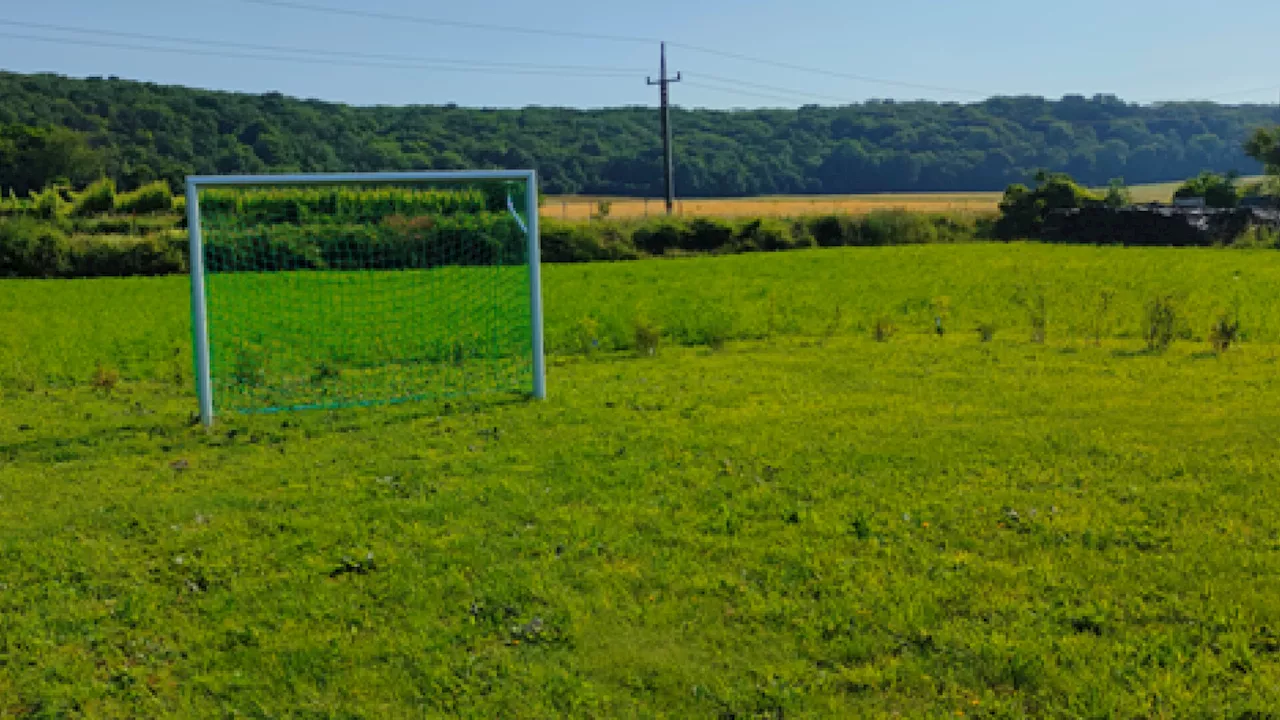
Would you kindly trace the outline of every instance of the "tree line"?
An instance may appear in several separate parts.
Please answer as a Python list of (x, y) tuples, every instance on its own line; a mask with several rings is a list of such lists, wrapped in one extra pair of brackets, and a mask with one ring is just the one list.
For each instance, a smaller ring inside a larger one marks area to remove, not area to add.
[[(109, 176), (124, 191), (163, 179), (176, 189), (186, 174), (419, 170), (503, 167), (537, 169), (549, 194), (654, 195), (661, 194), (661, 145), (656, 111), (640, 107), (585, 110), (543, 107), (503, 110), (448, 106), (362, 107), (288, 97), (208, 91), (114, 79), (0, 73), (0, 189), (21, 193), (62, 181), (79, 187), (96, 177)], [(874, 101), (845, 106), (721, 111), (679, 108), (674, 111), (678, 194), (705, 197), (893, 191), (996, 190), (1031, 179), (1041, 169), (1068, 173), (1086, 185), (1099, 186), (1118, 176), (1133, 184), (1193, 176), (1205, 170), (1257, 173), (1262, 165), (1244, 151), (1252, 130), (1277, 120), (1275, 107), (1186, 102), (1143, 106), (1102, 94), (1093, 97), (997, 97), (976, 104)]]

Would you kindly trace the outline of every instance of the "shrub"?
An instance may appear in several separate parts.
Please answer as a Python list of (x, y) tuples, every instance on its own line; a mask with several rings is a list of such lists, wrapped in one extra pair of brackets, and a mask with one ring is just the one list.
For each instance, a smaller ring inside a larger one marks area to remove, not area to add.
[(81, 193), (75, 197), (70, 214), (75, 217), (85, 217), (112, 212), (115, 209), (116, 189), (114, 180), (106, 177), (93, 183)]
[(120, 375), (118, 371), (113, 368), (108, 367), (98, 363), (95, 368), (91, 383), (95, 388), (102, 390), (109, 394), (116, 386), (120, 379)]
[(177, 232), (151, 235), (143, 238), (129, 237), (78, 237), (71, 240), (66, 273), (78, 277), (111, 277), (154, 276), (185, 272), (187, 268), (186, 238)]
[(66, 236), (52, 224), (25, 217), (0, 218), (0, 276), (17, 277), (56, 277), (64, 275), (68, 269), (69, 246)]
[(1174, 197), (1179, 199), (1192, 198), (1203, 198), (1207, 206), (1217, 208), (1233, 208), (1239, 205), (1240, 191), (1237, 185), (1238, 174), (1233, 172), (1223, 175), (1206, 171), (1194, 178), (1189, 179), (1175, 192)]
[(736, 243), (739, 250), (744, 252), (759, 251), (775, 251), (787, 249), (794, 246), (793, 228), (783, 221), (775, 219), (758, 218), (746, 222), (740, 225), (736, 232)]
[(632, 242), (637, 249), (652, 255), (663, 255), (667, 250), (680, 247), (682, 237), (684, 233), (684, 223), (678, 219), (668, 218), (663, 218), (654, 223), (639, 226), (632, 235)]
[(587, 316), (579, 320), (574, 329), (574, 342), (577, 351), (585, 355), (592, 355), (599, 349), (600, 341), (599, 323), (595, 318)]
[(808, 221), (808, 230), (816, 244), (821, 247), (837, 247), (855, 244), (855, 240), (859, 234), (854, 221), (849, 217), (832, 215), (812, 218)]
[(1238, 319), (1233, 321), (1224, 313), (1218, 319), (1211, 328), (1209, 339), (1214, 351), (1220, 353), (1225, 352), (1230, 346), (1238, 341), (1240, 330), (1240, 324)]
[(1149, 351), (1163, 351), (1171, 345), (1176, 335), (1178, 317), (1176, 305), (1173, 297), (1168, 295), (1153, 297), (1145, 306), (1144, 325), (1144, 337)]
[(583, 223), (571, 223), (548, 220), (541, 225), (541, 258), (543, 262), (560, 263), (574, 263), (600, 261), (632, 260), (641, 257), (627, 235), (625, 226), (614, 223), (587, 224)]
[(888, 342), (896, 333), (897, 329), (888, 317), (881, 317), (876, 320), (873, 329), (873, 337), (876, 342)]
[(726, 221), (716, 218), (697, 218), (689, 222), (681, 234), (680, 243), (680, 249), (696, 252), (711, 252), (732, 249), (735, 228)]
[(116, 201), (116, 209), (120, 212), (134, 214), (144, 214), (174, 210), (174, 198), (167, 182), (161, 180), (149, 184), (131, 192), (118, 195)]
[(1040, 235), (1047, 217), (1056, 210), (1077, 209), (1102, 205), (1104, 199), (1080, 186), (1067, 174), (1042, 172), (1037, 174), (1034, 189), (1018, 184), (1009, 186), (1000, 204), (1000, 216), (993, 228), (996, 237), (1007, 240), (1036, 237)]
[(49, 188), (35, 196), (33, 206), (34, 214), (37, 218), (47, 220), (55, 220), (63, 215), (67, 203), (57, 188)]
[(645, 356), (655, 356), (658, 350), (661, 336), (660, 328), (641, 313), (633, 321), (635, 350), (638, 355)]
[(1095, 345), (1100, 346), (1104, 334), (1110, 333), (1110, 318), (1112, 303), (1115, 296), (1115, 291), (1110, 289), (1104, 289), (1099, 292), (1098, 302), (1091, 322)]
[(893, 211), (875, 211), (864, 217), (859, 224), (858, 245), (867, 246), (879, 246), (935, 243), (938, 239), (938, 234), (929, 217), (921, 214), (897, 210)]
[(1016, 300), (1023, 307), (1027, 314), (1029, 324), (1031, 328), (1031, 341), (1038, 344), (1042, 344), (1046, 341), (1047, 331), (1047, 301), (1043, 288), (1034, 287), (1029, 290), (1020, 290)]
[(931, 302), (931, 308), (934, 318), (935, 330), (935, 334), (941, 337), (946, 334), (951, 314), (951, 301), (950, 297), (944, 296), (933, 298)]

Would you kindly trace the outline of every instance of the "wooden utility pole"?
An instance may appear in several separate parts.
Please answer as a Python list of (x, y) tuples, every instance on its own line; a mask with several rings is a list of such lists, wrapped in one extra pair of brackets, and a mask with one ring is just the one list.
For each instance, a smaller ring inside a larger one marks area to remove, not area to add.
[(670, 101), (669, 84), (681, 81), (681, 73), (677, 72), (675, 79), (668, 77), (665, 42), (661, 46), (660, 76), (657, 82), (651, 78), (646, 79), (648, 86), (660, 85), (661, 107), (661, 131), (663, 136), (664, 156), (665, 201), (667, 214), (672, 215), (674, 202), (674, 163), (672, 141), (672, 130), (670, 118)]

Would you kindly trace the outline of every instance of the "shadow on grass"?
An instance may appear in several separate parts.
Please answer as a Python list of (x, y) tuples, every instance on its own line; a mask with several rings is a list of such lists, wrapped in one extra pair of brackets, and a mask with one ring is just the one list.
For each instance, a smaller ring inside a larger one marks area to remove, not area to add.
[(1129, 350), (1121, 349), (1113, 350), (1111, 354), (1113, 358), (1135, 358), (1158, 357), (1163, 355), (1164, 351), (1157, 349), (1143, 348), (1136, 350)]
[(404, 425), (427, 419), (486, 414), (499, 409), (535, 402), (529, 393), (505, 392), (406, 401), (397, 403), (333, 409), (304, 409), (262, 413), (221, 412), (210, 430), (201, 429), (195, 413), (157, 413), (144, 420), (134, 417), (116, 423), (77, 428), (59, 435), (50, 435), (25, 422), (14, 440), (0, 443), (0, 463), (30, 462), (61, 463), (87, 461), (106, 456), (129, 456), (178, 454), (203, 448), (274, 443), (296, 437), (314, 437)]

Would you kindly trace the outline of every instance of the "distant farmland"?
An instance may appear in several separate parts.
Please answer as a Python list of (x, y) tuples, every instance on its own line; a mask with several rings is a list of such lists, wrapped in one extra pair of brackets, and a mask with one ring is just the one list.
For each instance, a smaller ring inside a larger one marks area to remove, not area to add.
[[(681, 215), (727, 217), (794, 216), (830, 213), (865, 214), (878, 210), (901, 210), (932, 213), (984, 214), (997, 212), (1002, 192), (963, 192), (959, 193), (896, 193), (849, 195), (791, 196), (772, 196), (741, 198), (689, 198), (677, 200), (676, 212)], [(663, 198), (604, 197), (590, 196), (548, 196), (541, 212), (547, 218), (584, 221), (598, 217), (601, 202), (609, 203), (608, 217), (616, 218), (636, 218), (664, 214)], [(1131, 187), (1135, 202), (1169, 202), (1179, 183), (1166, 183)]]

